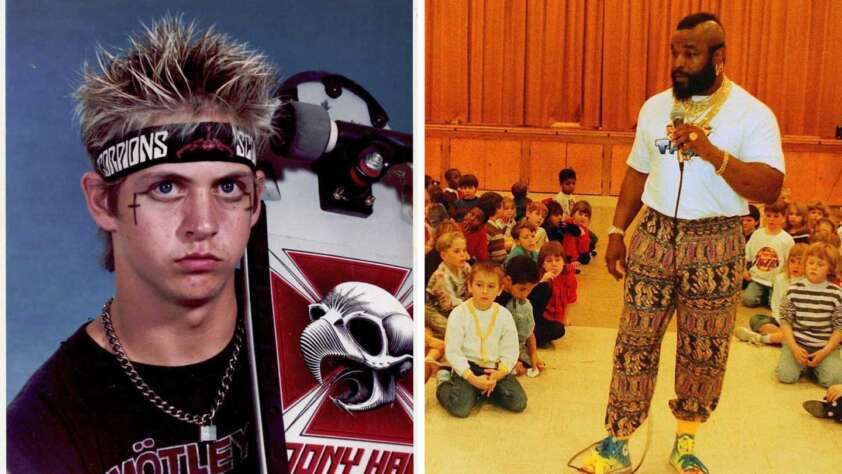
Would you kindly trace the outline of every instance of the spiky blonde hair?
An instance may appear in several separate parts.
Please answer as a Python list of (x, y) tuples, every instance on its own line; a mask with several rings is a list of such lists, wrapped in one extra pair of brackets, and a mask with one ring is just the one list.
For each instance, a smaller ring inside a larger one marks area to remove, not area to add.
[(199, 32), (195, 21), (185, 25), (181, 16), (166, 16), (149, 26), (143, 25), (143, 32), (129, 36), (130, 48), (113, 54), (100, 45), (97, 51), (98, 69), (84, 66), (82, 83), (74, 95), (78, 103), (77, 110), (84, 144), (92, 160), (99, 149), (110, 140), (131, 130), (141, 129), (169, 114), (191, 113), (196, 115), (207, 112), (218, 113), (233, 117), (233, 125), (253, 135), (258, 143), (264, 143), (271, 132), (271, 118), (279, 102), (271, 96), (277, 78), (275, 70), (263, 55), (211, 28)]

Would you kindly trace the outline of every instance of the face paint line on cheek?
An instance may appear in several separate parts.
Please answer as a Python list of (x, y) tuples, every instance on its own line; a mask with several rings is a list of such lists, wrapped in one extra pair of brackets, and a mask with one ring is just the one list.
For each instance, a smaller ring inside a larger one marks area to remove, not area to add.
[(133, 202), (128, 207), (132, 209), (133, 213), (134, 224), (138, 226), (137, 215), (137, 208), (141, 206), (137, 203), (137, 199), (138, 193), (133, 193)]

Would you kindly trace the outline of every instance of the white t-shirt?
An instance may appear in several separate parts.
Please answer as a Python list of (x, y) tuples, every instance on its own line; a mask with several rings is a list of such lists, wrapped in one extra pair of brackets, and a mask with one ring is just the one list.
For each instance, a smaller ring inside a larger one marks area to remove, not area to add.
[(782, 272), (790, 250), (795, 245), (794, 240), (786, 231), (782, 230), (777, 235), (770, 235), (764, 227), (754, 232), (746, 245), (746, 261), (752, 265), (749, 271), (753, 281), (768, 287), (772, 287), (777, 275)]
[[(648, 174), (642, 198), (643, 204), (669, 217), (674, 214), (679, 180), (679, 168), (675, 153), (671, 151), (666, 129), (673, 106), (672, 90), (668, 89), (648, 99), (640, 110), (634, 143), (627, 161), (629, 166), (642, 173)], [(746, 91), (732, 82), (729, 96), (718, 113), (709, 124), (712, 129), (709, 139), (713, 145), (729, 153), (732, 159), (738, 159), (744, 162), (763, 162), (785, 173), (785, 167), (779, 129), (775, 116), (769, 108)], [(747, 200), (736, 193), (721, 176), (716, 175), (713, 165), (695, 155), (684, 166), (684, 176), (678, 213), (678, 217), (684, 219), (695, 219), (724, 216), (740, 216), (749, 213)]]

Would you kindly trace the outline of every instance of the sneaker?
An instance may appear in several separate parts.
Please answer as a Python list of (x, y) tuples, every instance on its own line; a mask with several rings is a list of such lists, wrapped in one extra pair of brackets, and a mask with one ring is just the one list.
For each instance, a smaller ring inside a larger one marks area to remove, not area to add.
[(679, 434), (676, 437), (670, 459), (670, 464), (679, 474), (710, 474), (705, 465), (694, 455), (694, 447), (695, 439), (693, 435), (687, 434)]
[(810, 400), (808, 401), (804, 401), (802, 405), (806, 411), (815, 417), (820, 418), (830, 418), (834, 415), (828, 403), (823, 401), (817, 400)]
[(761, 334), (757, 333), (746, 327), (738, 327), (734, 333), (737, 338), (742, 341), (757, 345), (762, 344), (761, 338), (763, 338)]
[(437, 372), (436, 377), (439, 384), (446, 382), (451, 381), (452, 375), (450, 370), (442, 369)]
[(618, 474), (631, 472), (631, 464), (628, 451), (628, 441), (618, 439), (612, 436), (608, 436), (601, 441), (593, 450), (590, 458), (580, 470), (594, 474)]

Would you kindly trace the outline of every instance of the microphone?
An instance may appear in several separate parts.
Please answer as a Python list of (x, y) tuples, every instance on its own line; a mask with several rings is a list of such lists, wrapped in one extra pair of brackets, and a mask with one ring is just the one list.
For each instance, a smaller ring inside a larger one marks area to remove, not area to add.
[(298, 101), (290, 101), (280, 105), (271, 122), (276, 130), (270, 141), (271, 148), (278, 155), (309, 161), (313, 161), (341, 146), (365, 147), (377, 142), (388, 150), (387, 166), (402, 162), (412, 162), (412, 135), (405, 133), (343, 121), (333, 121), (327, 111), (322, 106)]
[[(670, 120), (673, 126), (677, 128), (679, 126), (684, 124), (685, 118), (685, 112), (684, 108), (677, 103), (675, 103), (670, 113)], [(683, 172), (683, 165), (687, 158), (683, 151), (677, 149), (677, 155), (679, 166)]]

